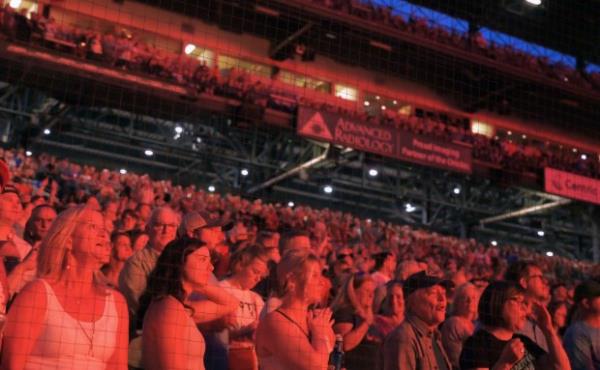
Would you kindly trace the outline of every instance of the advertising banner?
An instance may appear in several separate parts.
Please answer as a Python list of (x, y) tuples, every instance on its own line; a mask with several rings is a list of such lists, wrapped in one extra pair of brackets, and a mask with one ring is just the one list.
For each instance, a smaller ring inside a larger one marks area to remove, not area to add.
[(545, 170), (545, 191), (554, 194), (591, 203), (600, 204), (600, 180), (598, 180), (546, 167)]
[(373, 125), (347, 119), (337, 114), (329, 112), (322, 112), (309, 108), (301, 107), (298, 112), (297, 133), (302, 136), (388, 157), (395, 158), (424, 165), (437, 167), (448, 170), (471, 173), (472, 169), (472, 155), (470, 147), (447, 142), (426, 136), (418, 135), (391, 127)]

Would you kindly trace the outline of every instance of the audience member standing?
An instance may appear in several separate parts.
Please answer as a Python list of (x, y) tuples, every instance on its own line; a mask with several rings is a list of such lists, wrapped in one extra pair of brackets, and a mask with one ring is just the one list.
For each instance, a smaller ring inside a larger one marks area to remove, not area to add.
[(465, 283), (456, 289), (454, 296), (452, 313), (450, 318), (444, 321), (441, 327), (442, 342), (452, 365), (453, 369), (460, 369), (459, 360), (464, 341), (473, 334), (475, 327), (475, 321), (477, 317), (477, 312), (480, 292), (472, 283)]
[(268, 252), (259, 246), (255, 245), (240, 250), (233, 254), (231, 262), (231, 269), (232, 275), (218, 284), (240, 301), (239, 307), (225, 319), (226, 323), (225, 337), (228, 341), (229, 370), (258, 370), (258, 364), (254, 342), (255, 332), (259, 322), (259, 317), (264, 306), (264, 302), (258, 294), (250, 290), (267, 275)]
[(145, 248), (137, 252), (127, 260), (119, 276), (119, 289), (124, 295), (128, 303), (129, 311), (133, 318), (139, 307), (138, 302), (139, 298), (146, 287), (146, 283), (148, 276), (154, 267), (160, 254), (168, 243), (175, 239), (176, 233), (179, 223), (179, 217), (170, 207), (156, 208), (151, 215), (147, 226), (147, 230), (149, 237), (149, 241)]
[[(527, 307), (532, 307), (536, 304), (545, 306), (548, 302), (550, 294), (549, 287), (547, 280), (544, 276), (540, 267), (535, 263), (528, 261), (518, 261), (509, 266), (506, 272), (505, 279), (519, 285), (524, 289)], [(545, 351), (548, 352), (549, 348), (543, 333), (535, 321), (529, 317), (533, 313), (530, 309), (524, 326), (520, 329), (519, 333), (523, 334), (531, 339)]]
[(278, 281), (280, 289), (283, 293), (282, 304), (278, 309), (266, 315), (264, 319), (258, 325), (256, 337), (256, 347), (260, 365), (262, 370), (326, 370), (329, 354), (333, 350), (334, 336), (332, 328), (331, 313), (330, 309), (316, 310), (309, 310), (309, 306), (321, 298), (322, 280), (321, 269), (318, 257), (309, 252), (308, 248), (290, 248), (284, 255), (277, 268)]
[(367, 333), (374, 321), (373, 305), (374, 293), (376, 286), (370, 275), (365, 273), (354, 273), (347, 277), (332, 304), (333, 316), (335, 323), (333, 327), (335, 333), (343, 336), (343, 349), (345, 353), (344, 366), (349, 370), (356, 370), (372, 368), (375, 366), (380, 344), (377, 337), (372, 337)]
[(110, 249), (102, 215), (83, 206), (78, 206), (64, 212), (57, 218), (41, 244), (38, 261), (38, 274), (40, 278), (27, 285), (17, 297), (10, 310), (4, 335), (4, 344), (2, 360), (2, 369), (84, 369), (89, 370), (111, 368), (125, 370), (127, 361), (127, 335), (128, 319), (126, 303), (120, 294), (102, 284), (98, 275), (100, 267), (109, 260)]
[(128, 234), (124, 232), (116, 232), (112, 234), (110, 239), (111, 243), (111, 254), (109, 263), (102, 268), (102, 271), (109, 284), (118, 289), (118, 280), (120, 273), (126, 262), (132, 255), (133, 251), (130, 238)]
[(546, 352), (529, 337), (519, 333), (527, 321), (527, 311), (526, 292), (521, 286), (512, 282), (498, 281), (490, 284), (483, 293), (479, 301), (478, 310), (479, 319), (481, 326), (465, 343), (460, 358), (460, 366), (462, 370), (483, 369), (531, 370), (540, 369), (570, 370), (567, 356), (552, 326), (550, 315), (543, 305), (534, 302), (533, 314), (549, 345), (550, 352)]
[(148, 279), (148, 284), (144, 293), (140, 299), (140, 310), (137, 317), (143, 318), (142, 351), (142, 360), (145, 370), (171, 370), (204, 369), (204, 339), (195, 322), (194, 315), (202, 315), (188, 304), (188, 299), (192, 292), (202, 292), (207, 285), (213, 269), (208, 248), (199, 240), (184, 238), (175, 240), (168, 244), (159, 257)]
[(571, 324), (567, 329), (564, 336), (564, 345), (570, 361), (573, 370), (595, 370), (600, 369), (600, 283), (593, 280), (589, 280), (578, 285), (575, 290), (575, 309), (579, 311), (576, 315), (580, 318)]
[(440, 334), (437, 328), (445, 319), (446, 303), (446, 282), (433, 276), (429, 276), (424, 272), (419, 272), (410, 276), (404, 283), (403, 288), (407, 306), (407, 313), (406, 318), (402, 324), (388, 335), (384, 343), (384, 370), (390, 370), (451, 370), (451, 365), (443, 347)]

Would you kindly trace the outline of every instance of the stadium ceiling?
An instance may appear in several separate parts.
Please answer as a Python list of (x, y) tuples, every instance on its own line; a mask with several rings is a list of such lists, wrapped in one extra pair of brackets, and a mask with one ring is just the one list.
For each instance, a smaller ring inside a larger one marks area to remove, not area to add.
[[(421, 5), (452, 16), (470, 21), (482, 27), (487, 27), (560, 52), (582, 58), (592, 63), (600, 65), (600, 0), (586, 1), (543, 0), (542, 5), (538, 7), (527, 5), (524, 0), (482, 0), (478, 1), (464, 0), (441, 1), (435, 0), (410, 0), (411, 3)], [(386, 3), (394, 4), (394, 0)]]

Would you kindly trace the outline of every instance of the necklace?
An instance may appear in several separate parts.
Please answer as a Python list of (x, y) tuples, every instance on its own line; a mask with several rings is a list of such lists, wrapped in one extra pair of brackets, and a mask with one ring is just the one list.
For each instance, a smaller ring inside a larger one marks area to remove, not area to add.
[(88, 355), (93, 357), (94, 356), (93, 349), (93, 342), (95, 331), (95, 321), (92, 322), (92, 326), (91, 335), (88, 335), (88, 333), (83, 327), (80, 321), (79, 320), (75, 320), (86, 337), (88, 339), (89, 343)]

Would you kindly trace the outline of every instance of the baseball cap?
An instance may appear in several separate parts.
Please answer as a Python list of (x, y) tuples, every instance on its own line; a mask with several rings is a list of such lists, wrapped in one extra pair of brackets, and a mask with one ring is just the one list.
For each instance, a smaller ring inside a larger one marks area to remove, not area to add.
[(425, 289), (436, 285), (440, 285), (446, 289), (452, 288), (454, 285), (450, 280), (444, 280), (434, 276), (427, 275), (425, 271), (421, 271), (416, 273), (409, 276), (403, 285), (403, 292), (406, 298), (411, 294), (420, 289)]
[(221, 227), (223, 231), (228, 231), (233, 227), (233, 223), (229, 220), (224, 219), (218, 215), (213, 213), (192, 211), (188, 213), (184, 216), (183, 221), (181, 225), (180, 231), (182, 235), (188, 233), (186, 232), (204, 228)]
[(580, 284), (575, 288), (574, 297), (575, 302), (578, 302), (584, 299), (588, 299), (598, 297), (600, 296), (600, 283), (594, 280), (589, 280)]

